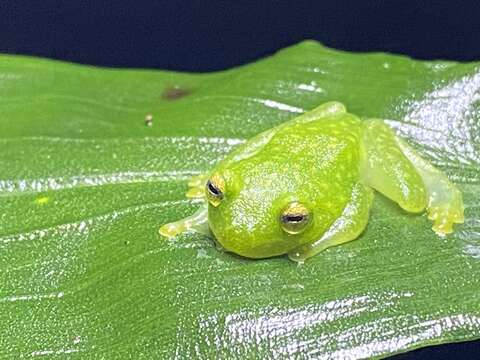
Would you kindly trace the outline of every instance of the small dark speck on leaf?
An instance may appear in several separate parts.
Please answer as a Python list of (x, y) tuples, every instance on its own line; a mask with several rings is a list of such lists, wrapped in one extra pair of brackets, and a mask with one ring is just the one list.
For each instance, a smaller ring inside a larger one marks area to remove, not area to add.
[(165, 88), (162, 94), (162, 98), (166, 100), (176, 100), (186, 96), (190, 94), (191, 90), (179, 87), (180, 86), (173, 86)]

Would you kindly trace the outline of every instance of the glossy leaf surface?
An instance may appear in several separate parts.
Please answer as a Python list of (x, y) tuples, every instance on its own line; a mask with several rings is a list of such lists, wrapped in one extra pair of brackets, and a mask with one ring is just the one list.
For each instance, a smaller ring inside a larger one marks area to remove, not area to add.
[[(386, 54), (350, 54), (327, 49), (314, 42), (305, 42), (258, 62), (232, 70), (209, 74), (187, 74), (153, 71), (99, 69), (32, 58), (0, 56), (0, 358), (36, 357), (115, 358), (263, 357), (268, 358), (302, 354), (304, 358), (384, 356), (431, 344), (480, 338), (480, 65), (445, 62), (422, 62)], [(160, 225), (194, 212), (198, 204), (184, 198), (187, 178), (210, 168), (232, 148), (249, 137), (329, 100), (342, 101), (353, 114), (385, 118), (397, 132), (461, 186), (466, 206), (466, 222), (452, 235), (441, 239), (433, 233), (425, 216), (408, 215), (382, 196), (376, 196), (368, 228), (359, 240), (328, 250), (299, 267), (285, 257), (254, 261), (219, 252), (208, 237), (189, 233), (168, 242), (156, 233)], [(144, 125), (148, 113), (153, 114), (153, 127)]]

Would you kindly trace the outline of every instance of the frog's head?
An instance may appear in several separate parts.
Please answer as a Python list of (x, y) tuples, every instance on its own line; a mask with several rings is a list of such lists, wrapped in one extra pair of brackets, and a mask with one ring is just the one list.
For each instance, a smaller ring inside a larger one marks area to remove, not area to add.
[(295, 184), (282, 176), (274, 176), (256, 168), (257, 172), (249, 177), (229, 169), (221, 172), (215, 172), (206, 183), (205, 191), (209, 206), (208, 215), (210, 227), (217, 241), (228, 251), (250, 258), (261, 258), (279, 255), (287, 253), (301, 245), (317, 240), (326, 230), (330, 222), (330, 216), (321, 211), (314, 211), (313, 206), (307, 198), (303, 197), (299, 191), (295, 191)]

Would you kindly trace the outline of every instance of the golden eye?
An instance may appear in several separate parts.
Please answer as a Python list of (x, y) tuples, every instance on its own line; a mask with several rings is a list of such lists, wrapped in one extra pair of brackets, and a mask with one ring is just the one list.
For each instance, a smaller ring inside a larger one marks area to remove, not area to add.
[(297, 234), (302, 232), (306, 227), (310, 221), (310, 215), (309, 211), (303, 204), (296, 202), (292, 202), (283, 210), (280, 217), (281, 225), (284, 231), (290, 234)]
[(225, 183), (223, 178), (218, 175), (214, 175), (206, 182), (206, 194), (207, 198), (211, 205), (217, 207), (224, 198), (225, 188)]

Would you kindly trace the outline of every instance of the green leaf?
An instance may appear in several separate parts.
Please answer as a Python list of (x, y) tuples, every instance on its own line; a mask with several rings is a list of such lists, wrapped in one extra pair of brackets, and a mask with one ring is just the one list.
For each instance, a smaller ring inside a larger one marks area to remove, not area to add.
[[(0, 358), (37, 357), (115, 358), (271, 358), (300, 355), (305, 358), (382, 356), (432, 344), (480, 338), (480, 63), (422, 62), (385, 54), (351, 54), (327, 49), (314, 42), (305, 42), (256, 63), (223, 72), (208, 74), (189, 74), (158, 71), (101, 69), (38, 59), (3, 55), (0, 63)], [(406, 214), (391, 202), (377, 194), (367, 231), (356, 241), (323, 252), (299, 268), (285, 257), (254, 261), (219, 252), (208, 237), (189, 233), (170, 241), (158, 236), (158, 226), (193, 212), (199, 204), (184, 198), (187, 178), (210, 168), (239, 142), (330, 99), (341, 101), (355, 114), (389, 119), (390, 126), (460, 185), (466, 205), (466, 220), (453, 235), (441, 239), (434, 234), (426, 217)], [(153, 127), (144, 125), (148, 113), (153, 114)]]

